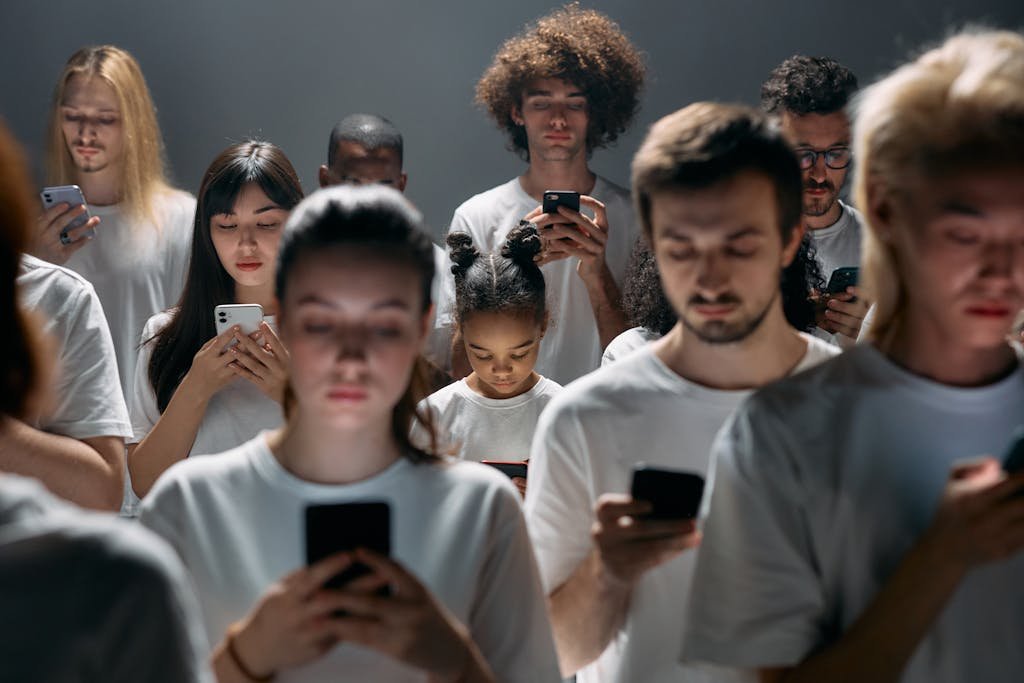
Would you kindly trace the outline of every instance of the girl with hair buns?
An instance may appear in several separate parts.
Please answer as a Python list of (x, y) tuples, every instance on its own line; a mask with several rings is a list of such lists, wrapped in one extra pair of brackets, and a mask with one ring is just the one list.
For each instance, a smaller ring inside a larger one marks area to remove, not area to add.
[[(542, 247), (535, 225), (525, 222), (510, 231), (500, 253), (483, 254), (477, 249), (468, 233), (452, 233), (447, 237), (455, 283), (456, 317), (472, 371), (468, 376), (434, 393), (421, 404), (421, 408), (431, 413), (442, 440), (442, 449), (468, 460), (523, 461), (527, 459), (534, 430), (541, 411), (562, 386), (535, 371), (540, 345), (548, 324), (545, 279), (534, 259)], [(517, 477), (513, 481), (525, 492), (525, 480)]]

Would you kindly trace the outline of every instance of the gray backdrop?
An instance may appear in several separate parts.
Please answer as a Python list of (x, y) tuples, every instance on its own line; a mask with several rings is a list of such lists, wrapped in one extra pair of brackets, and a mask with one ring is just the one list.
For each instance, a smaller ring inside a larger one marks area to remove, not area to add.
[[(157, 3), (122, 0), (5, 0), (0, 15), (0, 110), (27, 149), (39, 173), (44, 125), (53, 83), (67, 57), (82, 44), (114, 43), (131, 51), (141, 63), (158, 108), (174, 180), (194, 194), (205, 166), (225, 145), (254, 135), (277, 143), (288, 153), (308, 191), (316, 187), (316, 169), (325, 159), (328, 132), (338, 117), (357, 111), (378, 112), (392, 119), (406, 135), (407, 194), (424, 212), (436, 236), (443, 232), (454, 208), (466, 198), (522, 172), (523, 164), (505, 148), (504, 137), (472, 102), (474, 84), (502, 40), (556, 5), (551, 0), (399, 2), (185, 0)], [(1019, 0), (863, 0), (856, 2), (793, 0), (766, 2), (731, 0), (682, 0), (659, 2), (602, 0), (583, 3), (612, 15), (647, 56), (650, 75), (640, 114), (631, 131), (612, 148), (595, 153), (592, 167), (616, 182), (628, 183), (630, 157), (651, 121), (692, 101), (710, 99), (756, 103), (760, 83), (775, 64), (795, 52), (832, 55), (853, 69), (866, 84), (923, 44), (941, 39), (951, 27), (970, 22), (1010, 28), (1024, 27), (1024, 3)]]

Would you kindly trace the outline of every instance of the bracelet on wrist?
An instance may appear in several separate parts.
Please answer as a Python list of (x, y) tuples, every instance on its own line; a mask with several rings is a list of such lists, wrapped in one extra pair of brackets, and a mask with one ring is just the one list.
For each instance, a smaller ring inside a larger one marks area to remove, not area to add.
[(226, 635), (225, 648), (228, 655), (237, 669), (248, 679), (257, 683), (268, 683), (274, 679), (276, 672), (270, 672), (269, 674), (261, 675), (257, 674), (250, 669), (242, 660), (237, 649), (236, 639), (241, 629), (241, 625), (238, 621), (228, 627)]

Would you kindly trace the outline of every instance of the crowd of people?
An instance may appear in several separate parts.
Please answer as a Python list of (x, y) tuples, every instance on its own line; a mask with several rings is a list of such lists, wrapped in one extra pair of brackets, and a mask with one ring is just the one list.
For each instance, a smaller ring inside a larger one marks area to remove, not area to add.
[[(629, 189), (594, 173), (589, 159), (628, 129), (638, 109), (647, 69), (641, 54), (609, 16), (572, 4), (539, 19), (502, 44), (477, 84), (476, 97), (526, 165), (523, 173), (458, 205), (441, 248), (407, 198), (403, 135), (381, 114), (351, 114), (332, 128), (317, 190), (306, 198), (295, 167), (273, 142), (247, 139), (216, 153), (194, 195), (169, 184), (155, 109), (138, 61), (118, 46), (83, 47), (70, 57), (56, 83), (48, 129), (47, 189), (76, 185), (84, 200), (40, 208), (17, 143), (0, 124), (0, 304), (8, 325), (0, 367), (0, 602), (5, 660), (0, 681), (517, 681), (769, 683), (1018, 681), (1024, 668), (1024, 458), (1003, 456), (1024, 445), (1024, 372), (1018, 325), (1024, 302), (1024, 35), (1010, 31), (962, 31), (866, 86), (835, 58), (795, 55), (769, 71), (759, 107), (696, 101), (658, 119), (634, 154)], [(685, 498), (689, 513), (665, 513)]]

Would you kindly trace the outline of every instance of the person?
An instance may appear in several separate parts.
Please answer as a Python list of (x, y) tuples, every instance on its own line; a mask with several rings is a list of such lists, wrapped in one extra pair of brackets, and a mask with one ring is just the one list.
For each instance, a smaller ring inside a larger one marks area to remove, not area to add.
[(30, 456), (10, 461), (6, 469), (41, 479), (52, 492), (81, 506), (116, 511), (122, 502), (125, 464), (125, 439), (132, 435), (129, 417), (119, 379), (113, 343), (102, 308), (94, 289), (86, 280), (72, 271), (23, 253), (17, 279), (20, 305), (26, 310), (36, 313), (44, 335), (52, 343), (55, 369), (52, 405), (29, 421), (16, 424), (18, 436), (10, 435), (20, 445), (14, 452)]
[[(500, 254), (482, 254), (467, 233), (451, 233), (448, 237), (456, 289), (457, 317), (473, 371), (470, 375), (432, 394), (421, 403), (421, 410), (429, 413), (437, 431), (446, 442), (441, 449), (453, 451), (466, 460), (519, 462), (528, 460), (531, 440), (541, 411), (560, 390), (560, 385), (538, 374), (534, 369), (548, 324), (545, 279), (534, 258), (542, 248), (536, 226), (527, 223), (510, 230)], [(513, 480), (524, 493), (526, 480), (517, 476)]]
[[(476, 87), (476, 97), (509, 138), (511, 147), (530, 164), (522, 175), (473, 197), (456, 208), (448, 232), (468, 232), (483, 252), (496, 252), (521, 218), (538, 224), (545, 247), (538, 259), (545, 276), (558, 324), (552, 325), (537, 364), (538, 372), (562, 385), (598, 367), (604, 347), (627, 327), (620, 303), (620, 285), (637, 231), (627, 191), (591, 171), (588, 162), (592, 152), (614, 142), (625, 131), (636, 112), (645, 72), (641, 56), (615, 23), (601, 13), (572, 4), (555, 11), (504, 43)], [(453, 330), (452, 369), (455, 377), (467, 375), (466, 352), (458, 336), (450, 282), (438, 311), (438, 324)], [(563, 206), (556, 214), (544, 214), (540, 205), (544, 190), (578, 191), (582, 213)]]
[[(181, 292), (188, 260), (191, 221), (196, 209), (194, 197), (170, 186), (166, 178), (162, 141), (151, 96), (138, 63), (127, 51), (111, 45), (78, 49), (67, 61), (54, 90), (49, 122), (46, 173), (50, 185), (79, 184), (88, 206), (57, 205), (41, 215), (28, 253), (77, 272), (93, 285), (103, 306), (114, 345), (123, 395), (131, 395), (140, 332), (149, 317), (175, 304)], [(87, 209), (93, 218), (61, 240), (61, 232)], [(91, 240), (83, 235), (95, 228), (96, 234)]]
[(633, 325), (610, 342), (603, 352), (601, 366), (608, 365), (668, 333), (679, 320), (663, 291), (654, 256), (644, 241), (643, 237), (639, 237), (634, 246), (626, 272), (622, 298), (624, 312), (629, 323)]
[[(676, 659), (699, 537), (693, 520), (645, 520), (651, 503), (629, 496), (633, 468), (639, 464), (705, 474), (712, 438), (734, 409), (757, 387), (809, 367), (838, 352), (835, 347), (793, 328), (781, 305), (783, 272), (805, 272), (805, 265), (795, 261), (801, 245), (799, 168), (793, 152), (763, 114), (745, 107), (698, 102), (661, 119), (651, 129), (633, 160), (633, 193), (644, 233), (655, 257), (665, 293), (680, 321), (662, 338), (564, 388), (541, 416), (532, 445), (525, 513), (546, 589), (563, 676), (576, 673), (578, 682), (704, 680), (704, 666), (680, 666)], [(805, 294), (798, 298), (813, 319), (805, 282), (792, 284)]]
[[(6, 126), (0, 124), (0, 313), (7, 326), (0, 355), (0, 532), (0, 599), (4, 617), (0, 624), (5, 681), (86, 681), (101, 673), (104, 681), (211, 682), (210, 671), (200, 655), (203, 636), (194, 599), (188, 587), (184, 569), (172, 550), (153, 534), (108, 515), (84, 511), (51, 495), (39, 482), (8, 468), (26, 447), (10, 429), (11, 422), (24, 422), (48, 403), (50, 371), (45, 332), (39, 323), (40, 314), (28, 312), (21, 304), (17, 281), (21, 276), (21, 255), (27, 247), (35, 211), (26, 164)], [(23, 456), (41, 457), (31, 449)]]
[[(219, 453), (247, 441), (261, 430), (280, 426), (288, 355), (274, 328), (277, 303), (273, 291), (278, 246), (289, 211), (301, 200), (303, 193), (297, 174), (282, 150), (269, 142), (247, 141), (229, 146), (216, 157), (205, 173), (200, 189), (188, 276), (180, 302), (174, 309), (154, 315), (145, 325), (130, 405), (134, 433), (128, 451), (129, 472), (135, 494), (142, 497), (170, 465), (192, 454)], [(217, 334), (214, 316), (215, 307), (224, 304), (259, 304), (265, 316), (256, 331), (246, 335), (237, 324)]]
[[(321, 188), (342, 184), (351, 185), (381, 184), (404, 192), (408, 179), (403, 169), (404, 151), (404, 139), (398, 128), (386, 118), (373, 114), (352, 114), (339, 121), (331, 131), (328, 147), (327, 164), (320, 167), (318, 177)], [(436, 307), (430, 326), (431, 331), (424, 347), (424, 356), (431, 364), (431, 384), (439, 389), (451, 382), (451, 343), (448, 335), (435, 325)], [(432, 289), (431, 301), (438, 302), (443, 275), (451, 270), (445, 250), (435, 245), (434, 250), (436, 276)]]
[[(433, 269), (432, 249), (418, 213), (394, 189), (335, 187), (317, 191), (292, 211), (281, 246), (276, 281), (281, 336), (291, 353), (286, 425), (216, 457), (190, 459), (172, 466), (143, 503), (141, 522), (164, 536), (179, 552), (194, 578), (214, 652), (214, 667), (221, 683), (279, 675), (293, 681), (352, 680), (420, 681), (425, 680), (493, 681), (557, 681), (557, 664), (539, 581), (516, 490), (504, 475), (481, 464), (441, 459), (417, 448), (410, 442), (410, 426), (420, 394), (419, 349), (426, 334)], [(363, 549), (337, 554), (305, 567), (303, 516), (308, 506), (369, 501), (385, 502), (390, 511), (390, 557)], [(356, 562), (370, 573), (339, 589), (323, 589), (326, 580)], [(374, 594), (386, 586), (390, 595)]]
[(899, 68), (866, 90), (854, 107), (855, 199), (865, 212), (864, 270), (866, 293), (877, 303), (868, 341), (808, 372), (759, 391), (731, 419), (715, 444), (713, 488), (688, 614), (682, 656), (754, 669), (764, 683), (811, 681), (946, 682), (972, 680), (1000, 683), (1020, 680), (1024, 657), (1017, 635), (1024, 632), (1024, 497), (1024, 473), (1003, 473), (999, 458), (1023, 421), (1024, 370), (1006, 336), (1024, 301), (1024, 167), (1018, 151), (1024, 146), (1024, 36), (1010, 32), (963, 32)]
[[(831, 58), (794, 55), (776, 67), (761, 87), (761, 107), (776, 117), (785, 135), (795, 147), (803, 175), (803, 220), (826, 278), (841, 267), (859, 266), (863, 217), (857, 210), (841, 201), (840, 197), (852, 158), (850, 147), (850, 122), (845, 109), (858, 88), (857, 78), (850, 70)], [(820, 290), (814, 293), (820, 300), (817, 335), (846, 349), (857, 340), (869, 305), (857, 287), (848, 287), (845, 291), (829, 294)]]

